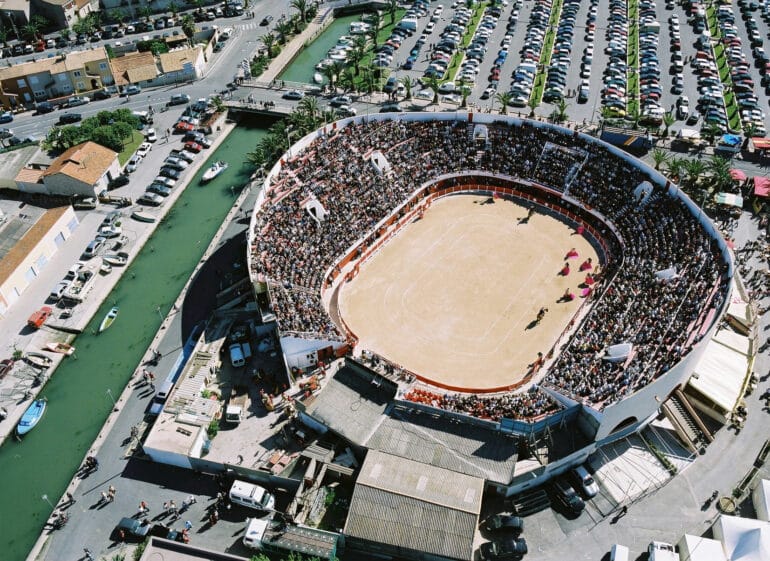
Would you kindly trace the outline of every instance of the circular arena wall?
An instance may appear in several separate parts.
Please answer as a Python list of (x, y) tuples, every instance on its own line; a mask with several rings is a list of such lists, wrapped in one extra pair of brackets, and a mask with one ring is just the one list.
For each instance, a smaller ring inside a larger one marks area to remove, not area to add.
[[(645, 386), (613, 403), (586, 408), (596, 417), (598, 441), (611, 433), (612, 429), (631, 416), (644, 420), (656, 412), (660, 405), (677, 386), (684, 382), (691, 372), (695, 362), (702, 356), (706, 343), (715, 330), (729, 300), (730, 280), (733, 273), (733, 265), (727, 246), (713, 224), (687, 196), (658, 172), (619, 149), (587, 135), (545, 123), (535, 122), (512, 117), (462, 113), (444, 113), (438, 114), (407, 113), (364, 116), (337, 121), (308, 135), (292, 146), (290, 150), (270, 171), (267, 175), (252, 216), (247, 257), (250, 274), (255, 287), (264, 280), (259, 262), (251, 250), (261, 232), (257, 231), (259, 212), (266, 201), (265, 196), (285, 164), (296, 159), (316, 140), (343, 131), (347, 125), (396, 121), (407, 124), (411, 122), (445, 122), (483, 124), (503, 124), (510, 127), (531, 127), (535, 129), (548, 129), (560, 135), (562, 139), (570, 136), (587, 145), (593, 145), (641, 172), (664, 195), (681, 202), (711, 240), (723, 263), (726, 280), (720, 287), (721, 302), (709, 317), (708, 325), (701, 328), (690, 350), (681, 360)], [(349, 249), (341, 254), (338, 263), (328, 263), (324, 293), (328, 296), (338, 284), (345, 280), (340, 263), (353, 268), (354, 261), (363, 255), (362, 242), (377, 243), (383, 232), (383, 226), (395, 216), (405, 217), (405, 206), (401, 205), (370, 230), (370, 234), (357, 241), (352, 240)], [(578, 207), (581, 212), (604, 219), (596, 210), (571, 197), (568, 192), (556, 192), (560, 205)], [(565, 405), (582, 401), (557, 388), (545, 385), (545, 389)], [(553, 191), (526, 178), (512, 178), (516, 183), (538, 190), (545, 195), (553, 196)], [(404, 204), (418, 196), (428, 185), (418, 185)], [(459, 170), (463, 173), (484, 174), (484, 170)], [(446, 180), (456, 173), (429, 181)], [(611, 221), (604, 221), (612, 231)]]

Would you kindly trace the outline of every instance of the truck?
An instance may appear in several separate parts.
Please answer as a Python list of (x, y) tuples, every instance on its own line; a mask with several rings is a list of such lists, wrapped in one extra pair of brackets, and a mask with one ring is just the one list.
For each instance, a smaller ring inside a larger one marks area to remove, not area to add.
[(53, 312), (52, 308), (48, 306), (43, 306), (29, 317), (27, 322), (28, 326), (34, 329), (38, 329), (44, 325), (44, 324)]
[(677, 554), (673, 545), (663, 542), (651, 541), (648, 547), (648, 557), (649, 561), (679, 561), (679, 555)]
[(294, 552), (320, 559), (335, 559), (339, 535), (335, 533), (314, 528), (291, 524), (285, 521), (261, 518), (248, 518), (246, 522), (246, 528), (243, 542), (245, 546), (254, 550), (285, 555)]
[(225, 421), (237, 425), (245, 416), (250, 404), (250, 397), (248, 392), (240, 393), (234, 388), (225, 409)]

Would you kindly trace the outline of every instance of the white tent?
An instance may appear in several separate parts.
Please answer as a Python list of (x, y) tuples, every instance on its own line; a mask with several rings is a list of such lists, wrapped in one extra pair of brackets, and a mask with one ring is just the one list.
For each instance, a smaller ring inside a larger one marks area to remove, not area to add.
[(677, 544), (680, 559), (691, 561), (728, 561), (721, 542), (717, 540), (686, 534), (685, 534)]
[(726, 416), (734, 409), (740, 399), (744, 381), (747, 374), (748, 360), (746, 355), (713, 339), (708, 344), (705, 352), (702, 358), (698, 363), (688, 384), (719, 407), (722, 414)]
[(738, 517), (722, 515), (713, 528), (714, 536), (721, 541), (729, 561), (767, 561), (770, 557), (770, 522)]

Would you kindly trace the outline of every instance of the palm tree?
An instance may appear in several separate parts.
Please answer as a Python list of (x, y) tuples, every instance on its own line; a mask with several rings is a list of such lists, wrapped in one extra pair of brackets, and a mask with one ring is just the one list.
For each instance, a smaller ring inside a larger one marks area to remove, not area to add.
[(674, 114), (668, 111), (663, 114), (664, 133), (663, 137), (668, 137), (670, 128), (676, 121)]
[(173, 17), (176, 17), (179, 12), (180, 7), (177, 3), (172, 0), (167, 6), (167, 10), (171, 13)]
[(336, 82), (338, 74), (335, 65), (329, 65), (322, 68), (321, 72), (324, 77), (328, 82), (330, 91), (336, 92)]
[(751, 138), (756, 136), (758, 128), (756, 124), (751, 122), (744, 127), (744, 138), (741, 149), (744, 150), (748, 148), (748, 144)]
[(363, 59), (365, 54), (364, 51), (355, 48), (347, 52), (346, 61), (349, 66), (353, 68), (354, 75), (358, 75), (359, 69), (359, 64)]
[(708, 142), (713, 144), (716, 138), (722, 134), (722, 130), (716, 123), (710, 122), (706, 122), (704, 126), (701, 129), (701, 134)]
[(316, 127), (320, 112), (320, 108), (318, 100), (316, 97), (306, 96), (298, 103), (297, 110), (302, 113), (308, 116), (311, 122), (310, 129), (315, 129)]
[(535, 110), (538, 106), (539, 104), (534, 96), (535, 95), (531, 96), (527, 104), (530, 109), (530, 112), (529, 117), (534, 119), (535, 115)]
[(387, 9), (391, 20), (391, 24), (394, 24), (397, 11), (398, 11), (398, 0), (388, 0), (388, 4)]
[(125, 10), (119, 8), (115, 8), (108, 13), (111, 18), (119, 24), (122, 25), (125, 20), (128, 16)]
[(661, 165), (666, 164), (669, 159), (668, 153), (664, 150), (656, 148), (652, 152), (652, 157), (654, 162), (654, 166), (656, 170), (660, 171)]
[(23, 26), (21, 30), (24, 37), (31, 41), (33, 41), (37, 39), (40, 29), (37, 24), (33, 22), (29, 22)]
[(308, 23), (306, 22), (308, 7), (307, 0), (291, 0), (290, 6), (295, 9), (299, 12), (299, 16), (302, 23)]
[(707, 168), (711, 175), (710, 182), (714, 189), (721, 191), (729, 190), (734, 186), (732, 177), (730, 173), (730, 162), (726, 159), (722, 157), (714, 155), (709, 160), (707, 163)]
[(274, 34), (270, 32), (260, 37), (261, 42), (262, 42), (266, 49), (268, 58), (273, 58), (273, 51), (275, 46), (276, 38)]
[(684, 165), (685, 159), (677, 157), (670, 157), (666, 163), (666, 173), (667, 177), (676, 183), (680, 183), (683, 176)]
[(567, 120), (568, 115), (567, 114), (567, 110), (568, 104), (564, 98), (561, 98), (558, 103), (556, 107), (556, 112), (557, 122), (561, 123)]
[(502, 115), (507, 115), (507, 108), (513, 96), (509, 91), (503, 91), (495, 94), (493, 101), (493, 106), (495, 102), (500, 103), (501, 107), (500, 111)]
[(368, 33), (369, 37), (373, 44), (373, 49), (377, 50), (376, 49), (378, 45), (378, 37), (380, 29), (381, 23), (381, 17), (378, 11), (371, 12), (371, 27)]
[(405, 94), (405, 100), (412, 100), (412, 91), (413, 87), (417, 84), (416, 80), (415, 80), (408, 76), (404, 76), (398, 81), (404, 86)]
[(434, 92), (434, 96), (431, 104), (438, 104), (438, 92), (441, 85), (439, 80), (436, 76), (430, 75), (423, 84)]
[(285, 44), (293, 28), (291, 21), (283, 20), (278, 22), (275, 26), (275, 30), (278, 34), (278, 40), (281, 45)]
[(145, 18), (145, 20), (149, 22), (152, 11), (147, 5), (144, 5), (139, 7), (138, 11), (137, 11), (140, 17)]
[(685, 184), (689, 189), (694, 190), (703, 174), (706, 170), (706, 164), (700, 160), (694, 159), (686, 159), (683, 164), (683, 168), (685, 172), (686, 176)]

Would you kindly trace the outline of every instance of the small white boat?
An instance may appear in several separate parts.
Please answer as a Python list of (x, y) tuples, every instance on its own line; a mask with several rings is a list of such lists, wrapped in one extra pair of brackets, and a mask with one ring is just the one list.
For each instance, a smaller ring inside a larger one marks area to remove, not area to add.
[(99, 328), (99, 334), (107, 329), (113, 324), (117, 317), (119, 311), (119, 307), (113, 307), (106, 315), (102, 321)]
[(46, 344), (45, 348), (53, 352), (64, 354), (68, 356), (73, 354), (76, 348), (66, 343), (58, 342), (52, 342)]
[(128, 253), (124, 252), (118, 252), (116, 253), (107, 253), (103, 255), (103, 261), (113, 266), (126, 266), (128, 259)]
[(202, 180), (203, 182), (207, 182), (212, 180), (223, 172), (228, 168), (228, 163), (221, 160), (216, 162), (203, 173)]
[(53, 362), (51, 358), (47, 356), (40, 353), (29, 352), (24, 355), (24, 360), (30, 364), (38, 368), (45, 369), (49, 367)]
[(323, 81), (323, 77), (321, 73), (317, 72), (315, 72), (313, 76), (313, 81), (317, 84), (321, 84)]
[(322, 60), (315, 66), (315, 70), (321, 71), (325, 68), (332, 66), (335, 62), (328, 58), (326, 58)]
[(130, 215), (133, 219), (141, 222), (152, 223), (156, 221), (156, 217), (146, 212), (140, 211), (135, 211)]

